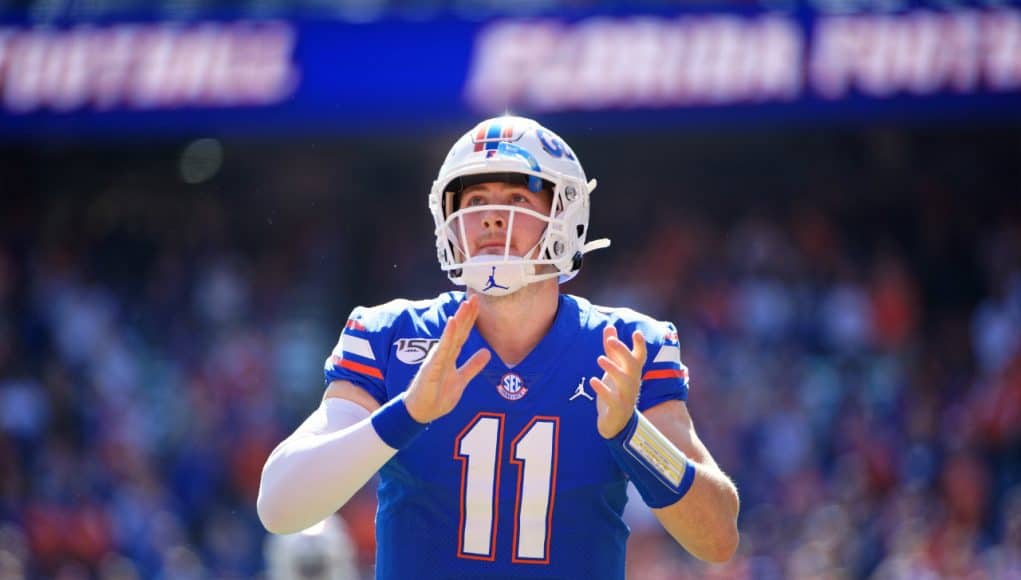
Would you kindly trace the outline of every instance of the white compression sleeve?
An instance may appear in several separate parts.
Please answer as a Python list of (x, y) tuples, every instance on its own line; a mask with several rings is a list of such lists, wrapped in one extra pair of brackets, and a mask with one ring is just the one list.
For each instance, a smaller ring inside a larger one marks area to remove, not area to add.
[(294, 433), (282, 442), (270, 455), (263, 469), (257, 503), (258, 516), (267, 530), (279, 534), (298, 532), (326, 518), (350, 499), (396, 452), (379, 437), (371, 421), (369, 411), (354, 402), (336, 398), (327, 398)]

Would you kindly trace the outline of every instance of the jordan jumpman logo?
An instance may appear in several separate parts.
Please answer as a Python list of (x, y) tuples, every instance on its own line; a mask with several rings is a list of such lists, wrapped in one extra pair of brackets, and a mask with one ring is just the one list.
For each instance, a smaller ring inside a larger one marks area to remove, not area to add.
[(483, 292), (487, 291), (493, 288), (508, 289), (508, 287), (497, 284), (495, 280), (495, 266), (492, 266), (491, 274), (489, 276), (486, 287), (483, 288)]
[(569, 401), (573, 401), (575, 399), (580, 396), (586, 398), (590, 400), (594, 400), (593, 396), (589, 395), (585, 390), (584, 386), (585, 382), (585, 377), (582, 377), (573, 395), (569, 399)]

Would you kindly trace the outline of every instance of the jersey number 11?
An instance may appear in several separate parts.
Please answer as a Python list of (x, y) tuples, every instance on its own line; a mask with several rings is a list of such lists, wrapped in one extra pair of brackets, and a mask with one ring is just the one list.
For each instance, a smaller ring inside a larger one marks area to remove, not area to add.
[[(476, 415), (455, 439), (454, 458), (462, 462), (460, 493), (460, 513), (457, 557), (494, 562), (496, 555), (496, 534), (499, 509), (499, 487), (503, 450), (505, 414), (484, 412)], [(548, 564), (551, 520), (555, 496), (559, 426), (559, 417), (535, 416), (516, 436), (511, 443), (509, 461), (518, 468), (517, 478), (512, 563)]]

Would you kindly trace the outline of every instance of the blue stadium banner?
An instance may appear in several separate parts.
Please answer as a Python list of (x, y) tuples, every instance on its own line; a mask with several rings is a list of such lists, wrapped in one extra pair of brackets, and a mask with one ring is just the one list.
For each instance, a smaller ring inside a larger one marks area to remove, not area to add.
[(0, 25), (0, 135), (115, 134), (137, 131), (196, 131), (357, 130), (372, 125), (396, 128), (427, 119), (458, 119), (508, 111), (525, 114), (599, 115), (626, 123), (670, 119), (693, 121), (762, 117), (865, 119), (891, 115), (920, 118), (1021, 113), (1021, 8), (1011, 3), (992, 7), (916, 8), (888, 13), (825, 14), (812, 12), (722, 11), (497, 19), (484, 22), (444, 19), (427, 21), (385, 20), (361, 24), (332, 21), (299, 22), (282, 20), (171, 22), (111, 22), (58, 26)]

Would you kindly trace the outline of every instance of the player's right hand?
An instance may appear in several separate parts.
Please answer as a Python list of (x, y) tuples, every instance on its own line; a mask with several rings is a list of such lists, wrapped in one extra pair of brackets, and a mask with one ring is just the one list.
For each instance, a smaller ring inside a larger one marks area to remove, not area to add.
[(408, 388), (405, 401), (408, 411), (415, 420), (421, 423), (428, 423), (449, 413), (458, 403), (467, 384), (484, 368), (491, 358), (490, 350), (482, 348), (475, 352), (459, 369), (456, 365), (458, 356), (478, 316), (479, 310), (479, 296), (472, 295), (461, 304), (453, 316), (448, 319), (438, 344), (428, 354)]

